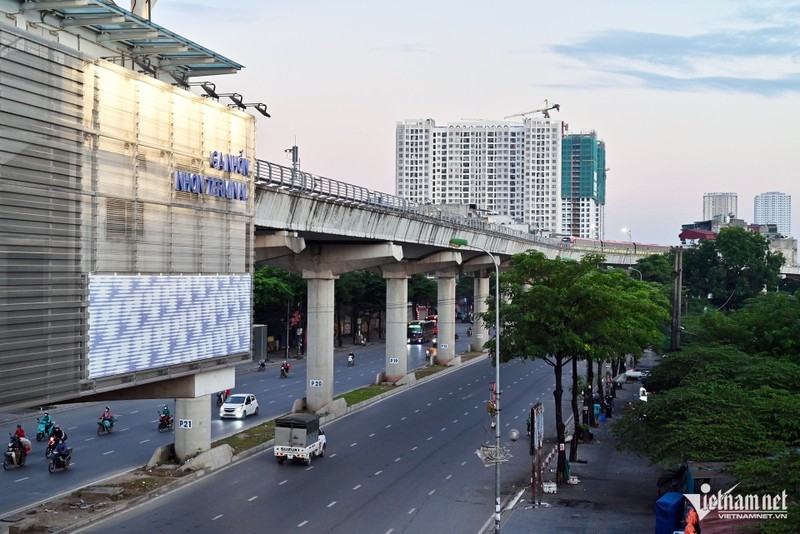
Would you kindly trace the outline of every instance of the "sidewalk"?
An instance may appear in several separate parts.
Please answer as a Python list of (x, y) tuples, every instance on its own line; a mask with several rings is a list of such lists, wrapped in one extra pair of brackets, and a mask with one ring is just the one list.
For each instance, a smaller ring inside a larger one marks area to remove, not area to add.
[[(501, 531), (508, 534), (590, 534), (647, 534), (655, 531), (655, 503), (659, 497), (656, 482), (661, 471), (659, 467), (651, 465), (647, 459), (627, 452), (621, 452), (616, 449), (616, 441), (611, 432), (611, 424), (623, 411), (623, 406), (638, 392), (639, 382), (624, 385), (623, 389), (617, 391), (613, 412), (615, 417), (594, 429), (594, 439), (588, 443), (580, 442), (578, 450), (578, 462), (570, 462), (570, 475), (579, 478), (579, 484), (559, 486), (555, 494), (541, 495), (541, 506), (532, 507), (530, 488), (525, 489), (512, 509), (503, 512)], [(641, 361), (640, 368), (648, 368), (657, 363), (657, 355), (646, 352)], [(555, 480), (555, 460), (545, 474), (544, 481)], [(527, 454), (527, 476), (530, 477), (530, 457)]]

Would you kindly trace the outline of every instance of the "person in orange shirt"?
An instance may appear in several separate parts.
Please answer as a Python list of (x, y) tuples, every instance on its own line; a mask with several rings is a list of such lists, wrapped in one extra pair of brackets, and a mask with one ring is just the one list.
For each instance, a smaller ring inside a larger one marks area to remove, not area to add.
[(694, 507), (691, 504), (686, 516), (686, 525), (684, 530), (684, 534), (700, 534), (699, 517)]

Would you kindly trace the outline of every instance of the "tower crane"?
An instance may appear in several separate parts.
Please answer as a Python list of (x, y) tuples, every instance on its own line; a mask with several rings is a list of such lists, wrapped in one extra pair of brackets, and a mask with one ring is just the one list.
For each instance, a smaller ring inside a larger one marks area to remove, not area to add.
[(537, 109), (525, 112), (513, 114), (503, 118), (506, 119), (528, 115), (541, 112), (544, 118), (550, 118), (549, 110), (553, 110), (560, 111), (560, 105), (556, 104), (550, 105), (548, 100), (544, 100), (545, 107), (541, 109)]

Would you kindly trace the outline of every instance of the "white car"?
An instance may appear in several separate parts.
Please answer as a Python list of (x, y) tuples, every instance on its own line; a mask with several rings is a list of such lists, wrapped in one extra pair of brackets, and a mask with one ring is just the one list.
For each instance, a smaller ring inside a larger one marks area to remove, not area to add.
[(254, 394), (244, 393), (234, 393), (229, 396), (220, 408), (219, 414), (221, 418), (232, 418), (243, 419), (247, 416), (252, 414), (257, 415), (259, 410), (258, 402)]
[(632, 368), (625, 372), (625, 377), (632, 379), (640, 379), (647, 376), (649, 372), (646, 370), (642, 371), (636, 368)]

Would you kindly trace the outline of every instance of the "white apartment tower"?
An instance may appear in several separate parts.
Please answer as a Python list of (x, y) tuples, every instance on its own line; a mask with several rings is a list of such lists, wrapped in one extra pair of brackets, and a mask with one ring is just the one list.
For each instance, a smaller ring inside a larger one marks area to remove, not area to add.
[(754, 201), (754, 224), (776, 224), (778, 233), (787, 237), (791, 236), (791, 196), (781, 192), (767, 192), (755, 196)]
[(529, 225), (531, 231), (547, 234), (561, 232), (561, 170), (562, 122), (558, 120), (525, 118), (523, 123), (480, 121), (461, 121), (439, 126), (431, 119), (398, 121), (396, 133), (396, 195), (418, 203), (475, 205), (478, 209), (492, 214), (508, 216), (520, 223)]
[(729, 192), (714, 192), (712, 193), (705, 193), (703, 197), (703, 221), (713, 220), (716, 216), (731, 216), (735, 218), (738, 212), (737, 202), (737, 193)]

